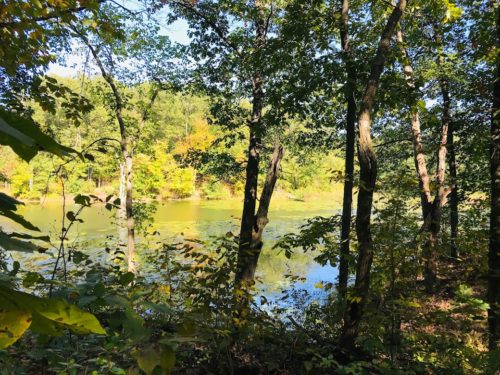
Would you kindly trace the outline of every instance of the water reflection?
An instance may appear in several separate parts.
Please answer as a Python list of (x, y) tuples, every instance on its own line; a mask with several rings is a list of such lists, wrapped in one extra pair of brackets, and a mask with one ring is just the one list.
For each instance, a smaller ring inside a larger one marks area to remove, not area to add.
[[(330, 266), (322, 267), (313, 261), (314, 254), (298, 251), (289, 259), (272, 247), (283, 234), (297, 231), (307, 218), (318, 216), (330, 216), (340, 208), (324, 202), (299, 202), (278, 200), (271, 205), (270, 220), (264, 235), (265, 244), (260, 259), (257, 275), (260, 287), (267, 298), (274, 300), (281, 298), (282, 291), (290, 287), (291, 280), (284, 275), (306, 276), (306, 281), (295, 286), (304, 289), (312, 293), (320, 291), (317, 287), (319, 282), (334, 282), (338, 270)], [(158, 204), (150, 231), (158, 231), (163, 241), (179, 242), (185, 239), (196, 238), (207, 240), (211, 236), (220, 236), (230, 231), (234, 233), (238, 233), (241, 208), (241, 200), (226, 200), (224, 201), (175, 201)], [(106, 246), (106, 242), (116, 241), (117, 231), (116, 213), (109, 212), (102, 206), (94, 206), (84, 210), (81, 217), (84, 222), (75, 225), (67, 245), (82, 249), (96, 260), (105, 262), (106, 254), (102, 249)], [(56, 241), (59, 235), (61, 226), (61, 203), (50, 202), (43, 204), (28, 204), (20, 209), (20, 213)], [(48, 269), (53, 260), (50, 254), (31, 254), (27, 256), (13, 252), (12, 259), (20, 260), (25, 268), (39, 270)], [(0, 219), (0, 225), (9, 231), (22, 229), (4, 219)], [(75, 208), (70, 206), (66, 209), (71, 210)], [(145, 241), (139, 237), (138, 242)]]

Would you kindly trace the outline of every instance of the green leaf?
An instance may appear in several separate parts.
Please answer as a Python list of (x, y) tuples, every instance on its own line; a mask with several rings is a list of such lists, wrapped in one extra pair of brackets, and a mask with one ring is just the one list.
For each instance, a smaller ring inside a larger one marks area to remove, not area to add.
[(77, 204), (79, 204), (83, 206), (90, 206), (90, 202), (91, 200), (89, 196), (79, 194), (75, 196), (74, 201)]
[(39, 334), (54, 336), (61, 336), (64, 330), (62, 325), (60, 325), (56, 322), (50, 320), (39, 314), (35, 312), (32, 316), (33, 317), (31, 327), (30, 325), (30, 330)]
[(28, 229), (36, 231), (40, 230), (32, 224), (26, 220), (20, 215), (14, 212), (17, 208), (18, 205), (23, 205), (23, 203), (3, 193), (0, 193), (0, 215), (4, 216), (10, 219)]
[(182, 323), (177, 326), (177, 331), (180, 335), (185, 336), (191, 336), (195, 334), (196, 330), (196, 325), (194, 320), (189, 318), (186, 318)]
[(106, 296), (102, 297), (106, 303), (110, 306), (117, 306), (127, 308), (131, 307), (129, 301), (125, 298), (121, 296), (115, 295), (104, 295)]
[(43, 276), (38, 273), (34, 272), (27, 272), (23, 278), (22, 285), (26, 288), (28, 288), (40, 282), (45, 282), (45, 280)]
[(99, 297), (91, 295), (87, 296), (84, 296), (80, 297), (79, 301), (79, 305), (81, 306), (85, 306), (90, 304), (98, 299)]
[(3, 210), (1, 206), (0, 207), (0, 215), (6, 217), (19, 224), (23, 226), (24, 228), (35, 231), (40, 231), (38, 227), (35, 226), (25, 219), (20, 215), (10, 210)]
[(4, 193), (0, 192), (0, 209), (3, 210), (16, 211), (17, 209), (17, 205), (23, 205), (25, 204), (9, 196)]
[(85, 153), (84, 156), (86, 159), (92, 162), (96, 161), (95, 160), (95, 157), (91, 154), (89, 153)]
[(59, 144), (51, 137), (43, 133), (34, 121), (30, 118), (23, 117), (15, 113), (0, 109), (0, 144), (10, 146), (15, 153), (23, 159), (28, 162), (40, 151), (46, 151), (58, 156), (62, 157), (72, 153), (79, 154), (75, 150)]
[(134, 341), (139, 341), (149, 335), (148, 329), (144, 326), (144, 320), (135, 312), (129, 308), (125, 310), (125, 317), (123, 321), (123, 326), (124, 330), (129, 337)]
[(76, 220), (76, 217), (73, 211), (70, 211), (66, 213), (66, 218), (70, 221), (72, 222)]
[(135, 276), (134, 273), (130, 272), (126, 272), (128, 273), (121, 274), (119, 279), (119, 283), (124, 286), (129, 284), (133, 281)]
[(151, 375), (156, 368), (158, 367), (162, 370), (161, 374), (170, 374), (175, 364), (175, 353), (171, 347), (166, 345), (162, 345), (157, 347), (153, 346), (144, 349), (133, 353), (138, 365), (147, 375)]
[(23, 239), (27, 239), (38, 240), (46, 242), (50, 242), (50, 237), (46, 235), (44, 236), (35, 236), (28, 234), (24, 233), (20, 233), (12, 232), (13, 233), (9, 233), (9, 237), (19, 238)]
[(25, 241), (20, 240), (15, 238), (12, 238), (11, 234), (6, 234), (0, 230), (0, 247), (6, 251), (34, 252), (36, 251), (42, 253), (46, 251), (47, 249), (39, 246), (31, 242)]

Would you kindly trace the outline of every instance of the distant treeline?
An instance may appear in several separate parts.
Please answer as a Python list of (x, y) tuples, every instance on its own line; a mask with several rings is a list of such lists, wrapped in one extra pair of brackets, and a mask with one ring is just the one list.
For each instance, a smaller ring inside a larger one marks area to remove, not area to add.
[[(181, 199), (195, 197), (206, 199), (223, 199), (241, 195), (243, 191), (246, 143), (243, 139), (231, 139), (231, 132), (209, 125), (210, 117), (207, 101), (203, 97), (171, 92), (160, 92), (142, 129), (135, 148), (134, 161), (134, 189), (137, 193), (136, 199)], [(85, 159), (70, 164), (64, 188), (66, 194), (84, 193), (102, 195), (119, 194), (123, 167), (120, 160), (118, 127), (108, 106), (105, 106), (105, 82), (98, 78), (56, 78), (59, 82), (86, 96), (94, 108), (82, 116), (82, 120), (78, 127), (69, 126), (63, 108), (59, 108), (54, 115), (35, 104), (31, 105), (33, 116), (45, 131), (62, 143), (69, 145), (82, 152)], [(283, 162), (283, 176), (278, 182), (277, 190), (287, 196), (298, 199), (303, 199), (321, 192), (340, 192), (341, 185), (331, 183), (333, 178), (342, 167), (343, 161), (332, 151), (325, 157), (323, 152), (301, 147), (289, 150), (287, 157)], [(0, 189), (20, 198), (36, 200), (45, 197), (60, 197), (63, 189), (60, 179), (55, 177), (61, 160), (50, 154), (39, 154), (28, 164), (7, 147), (0, 147)], [(139, 85), (127, 91), (131, 104), (126, 111), (126, 117), (140, 118), (141, 101), (148, 89), (148, 85)]]

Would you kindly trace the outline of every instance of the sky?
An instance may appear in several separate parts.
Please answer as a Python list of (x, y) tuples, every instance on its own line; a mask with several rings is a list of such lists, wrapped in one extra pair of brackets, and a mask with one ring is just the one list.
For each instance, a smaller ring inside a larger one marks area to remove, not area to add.
[[(84, 63), (84, 57), (83, 57), (75, 51), (66, 56), (62, 57), (58, 63), (52, 63), (49, 65), (48, 74), (66, 77), (74, 77), (82, 70)], [(172, 42), (175, 42), (183, 44), (188, 44), (190, 40), (188, 36), (188, 26), (186, 21), (182, 19), (176, 21), (169, 25), (166, 21), (166, 11), (160, 11), (155, 16), (159, 21), (161, 29), (161, 34), (169, 36)], [(141, 9), (142, 5), (138, 1), (132, 0), (115, 1), (130, 10), (136, 10)]]

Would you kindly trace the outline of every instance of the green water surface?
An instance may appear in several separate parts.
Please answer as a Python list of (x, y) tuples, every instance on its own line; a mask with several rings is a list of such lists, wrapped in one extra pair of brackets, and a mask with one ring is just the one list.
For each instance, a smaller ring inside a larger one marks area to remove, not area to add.
[[(311, 253), (304, 254), (300, 249), (288, 260), (278, 249), (272, 248), (276, 241), (285, 234), (298, 232), (299, 228), (309, 218), (316, 216), (329, 216), (338, 213), (340, 207), (335, 202), (321, 201), (302, 202), (289, 200), (277, 200), (272, 203), (269, 215), (269, 221), (264, 234), (264, 247), (259, 262), (257, 274), (261, 287), (269, 294), (278, 293), (289, 286), (289, 279), (284, 276), (288, 274), (306, 277), (307, 281), (297, 286), (312, 292), (319, 281), (334, 281), (338, 271), (331, 266), (322, 267), (313, 260), (315, 254)], [(241, 200), (232, 199), (221, 201), (170, 201), (157, 204), (149, 232), (157, 231), (162, 240), (176, 242), (194, 238), (206, 240), (213, 236), (221, 236), (230, 231), (236, 235), (239, 230), (239, 223), (242, 207)], [(117, 213), (108, 211), (102, 206), (94, 206), (85, 209), (80, 217), (83, 221), (72, 228), (67, 244), (76, 246), (80, 251), (92, 253), (103, 248), (119, 238), (120, 229), (117, 223)], [(62, 215), (62, 202), (47, 202), (40, 204), (27, 204), (18, 211), (56, 242), (61, 229)], [(25, 269), (41, 270), (50, 268), (54, 261), (53, 256), (41, 254), (29, 254), (11, 253), (11, 260), (19, 260)], [(0, 219), (0, 226), (7, 230), (18, 230), (22, 229), (4, 219)], [(68, 203), (66, 210), (77, 210), (76, 206)], [(137, 241), (144, 244), (146, 240), (139, 235)]]

